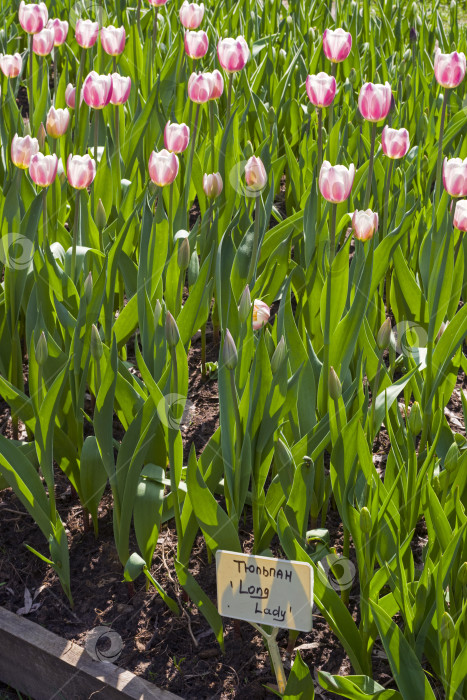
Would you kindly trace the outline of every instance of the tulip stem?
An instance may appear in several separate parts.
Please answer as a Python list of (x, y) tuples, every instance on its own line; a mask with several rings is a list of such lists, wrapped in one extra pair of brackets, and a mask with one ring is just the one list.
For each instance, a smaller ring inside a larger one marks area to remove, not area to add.
[(79, 153), (79, 118), (81, 95), (81, 91), (82, 79), (84, 71), (85, 60), (86, 56), (84, 48), (81, 48), (81, 53), (78, 76), (77, 81), (75, 97), (75, 139), (76, 145)]
[(152, 51), (153, 61), (155, 60), (156, 48), (157, 40), (158, 18), (158, 9), (156, 5), (155, 10), (153, 26), (152, 47)]
[(248, 273), (247, 281), (250, 285), (250, 289), (254, 288), (258, 252), (260, 229), (260, 201), (261, 197), (259, 192), (256, 200), (255, 207), (254, 234), (253, 247), (250, 262)]
[(53, 103), (55, 107), (56, 100), (56, 96), (58, 87), (59, 78), (58, 71), (58, 47), (54, 47), (53, 52), (53, 63), (54, 85), (54, 98)]
[(47, 187), (42, 188), (43, 211), (43, 237), (44, 255), (48, 240), (47, 211)]
[(141, 27), (141, 0), (138, 0), (137, 9), (136, 20), (138, 31), (140, 38), (142, 38)]
[[(334, 100), (329, 107), (328, 128), (328, 141), (333, 127), (334, 115)], [(331, 76), (336, 77), (337, 71), (337, 63), (333, 62), (331, 68)]]
[(385, 190), (384, 199), (383, 220), (382, 235), (382, 239), (384, 239), (387, 233), (388, 217), (388, 211), (389, 197), (390, 185), (392, 177), (392, 173), (394, 164), (394, 160), (390, 158), (388, 169), (386, 175)]
[[(318, 119), (317, 134), (318, 154), (317, 167), (317, 179), (319, 179), (321, 169), (323, 160), (323, 136), (322, 132), (323, 128), (322, 119), (322, 109), (317, 107), (317, 115)], [(321, 220), (321, 199), (322, 198), (318, 197), (318, 201), (317, 222), (319, 224)]]
[[(194, 156), (196, 140), (199, 117), (200, 109), (200, 104), (198, 103), (196, 108), (195, 119), (192, 138), (190, 154), (187, 171), (186, 172), (185, 195), (185, 208), (188, 208), (190, 186), (191, 184), (191, 175)], [(187, 226), (189, 230), (189, 209), (187, 215)]]
[(233, 74), (234, 73), (230, 73), (229, 76), (228, 95), (227, 102), (226, 123), (226, 127), (228, 123), (230, 118), (231, 102), (232, 96)]
[(337, 210), (337, 204), (333, 203), (331, 213), (330, 238), (329, 261), (329, 270), (327, 279), (326, 296), (325, 323), (323, 340), (324, 342), (323, 365), (322, 369), (323, 373), (323, 416), (327, 411), (329, 390), (330, 336), (331, 295), (332, 265), (335, 253), (335, 238)]
[(34, 110), (33, 85), (33, 51), (32, 47), (33, 39), (33, 35), (29, 34), (29, 63), (30, 61), (29, 70), (29, 119), (31, 134), (34, 138), (33, 118)]
[(442, 165), (443, 143), (444, 131), (445, 117), (447, 105), (449, 90), (447, 87), (444, 92), (441, 116), (440, 131), (438, 145), (438, 150), (436, 174), (435, 197), (435, 202), (433, 214), (433, 221), (436, 221), (436, 213), (441, 195), (441, 179)]
[(454, 267), (455, 267), (460, 249), (461, 246), (463, 241), (463, 234), (460, 230), (459, 234), (459, 238), (456, 245), (455, 249), (454, 258)]
[(375, 149), (376, 135), (377, 126), (376, 122), (373, 121), (371, 131), (371, 142), (369, 164), (368, 170), (367, 183), (363, 207), (364, 211), (368, 208), (370, 200), (373, 174), (373, 169)]
[(212, 99), (209, 102), (209, 114), (210, 124), (211, 146), (211, 170), (213, 174), (215, 171), (214, 144), (214, 105)]
[[(97, 156), (98, 147), (99, 129), (99, 111), (95, 109), (94, 120), (94, 158), (97, 170), (98, 161)], [(96, 215), (95, 214), (94, 207), (94, 191), (95, 187), (93, 183), (91, 190), (91, 206), (92, 216)]]
[(73, 230), (72, 248), (71, 271), (71, 278), (74, 283), (75, 281), (76, 259), (76, 252), (78, 233), (79, 216), (80, 202), (80, 190), (77, 190), (75, 200), (75, 208)]
[(240, 414), (238, 404), (238, 397), (235, 382), (235, 370), (229, 369), (231, 391), (232, 395), (232, 402), (234, 410), (236, 429), (235, 465), (234, 480), (234, 492), (233, 496), (234, 508), (236, 512), (236, 521), (238, 522), (240, 515), (240, 508), (239, 499), (241, 479), (241, 459), (242, 437), (242, 427)]
[(168, 212), (169, 220), (169, 242), (170, 250), (172, 250), (174, 245), (173, 236), (173, 197), (174, 183), (172, 182), (169, 187), (169, 214)]

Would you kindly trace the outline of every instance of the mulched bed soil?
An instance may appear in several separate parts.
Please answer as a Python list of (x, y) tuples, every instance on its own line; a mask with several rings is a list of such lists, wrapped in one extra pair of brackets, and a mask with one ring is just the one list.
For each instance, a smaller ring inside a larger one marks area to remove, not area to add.
[[(146, 591), (143, 576), (136, 581), (132, 593), (122, 579), (122, 569), (114, 546), (112, 524), (112, 500), (110, 490), (105, 491), (99, 511), (99, 538), (95, 539), (92, 532), (84, 532), (80, 503), (63, 473), (56, 468), (56, 492), (58, 508), (69, 538), (72, 590), (76, 606), (71, 610), (53, 570), (25, 549), (25, 542), (47, 555), (47, 548), (43, 537), (10, 488), (0, 492), (0, 582), (7, 583), (0, 588), (0, 605), (14, 612), (23, 607), (26, 588), (34, 596), (39, 608), (27, 617), (60, 636), (84, 646), (88, 632), (100, 624), (110, 626), (120, 634), (123, 644), (119, 665), (186, 699), (226, 699), (248, 700), (274, 697), (265, 686), (276, 683), (261, 636), (247, 623), (234, 624), (225, 618), (225, 655), (220, 649), (209, 626), (194, 604), (185, 602), (173, 566), (177, 537), (172, 527), (163, 526), (154, 558), (152, 573), (172, 597), (177, 598), (184, 612), (179, 618), (173, 616), (153, 589)], [(186, 457), (193, 441), (198, 455), (218, 425), (217, 381), (213, 380), (202, 383), (200, 375), (200, 341), (198, 337), (189, 352), (190, 383), (189, 398), (194, 408), (182, 429)], [(309, 633), (300, 633), (296, 643), (304, 661), (312, 668), (345, 675), (352, 672), (348, 658), (316, 607), (313, 618), (314, 629)], [(198, 536), (193, 550), (190, 571), (212, 600), (216, 601), (215, 563), (209, 563), (203, 538)], [(374, 678), (388, 688), (395, 687), (381, 645), (377, 643), (374, 650), (373, 666)], [(343, 534), (339, 513), (330, 509), (326, 524), (337, 552), (342, 552)], [(464, 426), (459, 390), (466, 381), (462, 374), (454, 398), (449, 405), (450, 414)], [(0, 431), (11, 438), (11, 423), (7, 404), (0, 404)], [(248, 519), (239, 532), (244, 552), (252, 549), (252, 527)], [(389, 442), (383, 429), (375, 446), (376, 461), (389, 451)], [(354, 580), (350, 596), (350, 608), (354, 619), (358, 619), (358, 580)], [(293, 661), (287, 654), (288, 634), (284, 629), (278, 637), (287, 671)], [(417, 530), (414, 542), (414, 554), (420, 554), (427, 535), (422, 523)], [(208, 328), (208, 360), (216, 361), (219, 349), (212, 345)], [(0, 684), (0, 698), (17, 698), (17, 694)], [(338, 698), (316, 686), (317, 697)], [(275, 555), (284, 556), (275, 539), (271, 546)], [(137, 549), (134, 540), (130, 547)], [(351, 549), (351, 560), (356, 561)]]

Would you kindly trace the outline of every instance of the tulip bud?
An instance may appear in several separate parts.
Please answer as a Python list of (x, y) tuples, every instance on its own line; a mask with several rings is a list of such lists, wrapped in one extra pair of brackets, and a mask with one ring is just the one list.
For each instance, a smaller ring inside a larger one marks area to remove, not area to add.
[(251, 299), (249, 287), (247, 284), (242, 294), (238, 308), (239, 318), (240, 322), (243, 323), (247, 320), (250, 314), (251, 308)]
[(95, 324), (92, 324), (91, 333), (91, 354), (94, 360), (99, 361), (103, 354), (103, 345), (100, 336), (99, 332)]
[(188, 285), (190, 289), (196, 282), (198, 278), (199, 274), (199, 259), (196, 251), (194, 251), (191, 256), (190, 261), (188, 268)]
[(314, 28), (312, 27), (310, 27), (308, 31), (308, 33), (309, 39), (311, 44), (313, 44), (316, 38), (316, 32)]
[(238, 359), (236, 346), (231, 334), (227, 328), (224, 340), (223, 349), (223, 362), (226, 367), (230, 370), (234, 370), (237, 364)]
[(449, 323), (449, 320), (445, 322), (442, 322), (439, 330), (435, 340), (436, 344), (438, 342), (445, 331)]
[(43, 330), (40, 335), (35, 350), (37, 364), (41, 367), (45, 364), (48, 358), (48, 352), (47, 341)]
[(275, 123), (276, 119), (275, 111), (273, 106), (272, 105), (269, 109), (268, 114), (268, 121), (270, 125), (273, 125)]
[(175, 348), (179, 340), (179, 331), (176, 322), (171, 313), (168, 310), (166, 314), (165, 328), (165, 332), (167, 343), (170, 349)]
[(287, 54), (285, 50), (284, 49), (280, 49), (279, 52), (279, 62), (282, 66), (284, 64), (287, 58)]
[(440, 629), (441, 638), (445, 641), (450, 641), (454, 637), (455, 633), (455, 626), (452, 618), (450, 614), (446, 611), (442, 614)]
[(286, 356), (286, 348), (284, 336), (281, 337), (275, 349), (271, 359), (271, 369), (273, 376), (279, 370)]
[(89, 305), (90, 302), (92, 297), (93, 289), (93, 281), (91, 272), (90, 271), (84, 283), (84, 291), (86, 300)]
[(392, 331), (390, 318), (386, 318), (386, 319), (380, 328), (377, 335), (377, 345), (379, 350), (384, 350), (389, 347)]
[(403, 56), (403, 60), (408, 61), (410, 60), (411, 56), (411, 51), (408, 47), (404, 53)]
[(360, 512), (360, 528), (363, 533), (367, 534), (371, 532), (372, 526), (372, 520), (370, 512), (367, 507), (363, 507)]
[(418, 34), (415, 28), (416, 27), (411, 27), (410, 32), (410, 42), (412, 43), (416, 43), (418, 39)]
[(357, 74), (355, 68), (352, 67), (349, 73), (348, 79), (351, 84), (354, 85), (356, 82), (357, 78)]
[(45, 149), (44, 148), (46, 137), (46, 132), (43, 124), (42, 121), (38, 130), (37, 137), (39, 144), (40, 151), (41, 150)]
[(342, 386), (338, 376), (333, 367), (331, 367), (329, 371), (329, 377), (328, 381), (329, 395), (333, 401), (337, 401), (342, 394)]
[(451, 444), (451, 445), (446, 454), (444, 462), (444, 467), (447, 472), (452, 472), (456, 469), (458, 461), (459, 453), (456, 442)]
[(408, 422), (409, 428), (414, 438), (420, 433), (423, 424), (421, 412), (419, 402), (415, 401), (412, 406), (410, 412)]
[(181, 242), (178, 249), (178, 255), (177, 259), (180, 270), (183, 271), (187, 269), (190, 262), (190, 247), (188, 239), (184, 238)]
[(457, 577), (458, 577), (459, 583), (463, 586), (467, 586), (467, 562), (463, 562), (459, 569)]
[(159, 299), (157, 299), (156, 302), (154, 310), (154, 327), (158, 326), (162, 311), (162, 307)]
[(100, 231), (104, 229), (107, 223), (107, 217), (105, 209), (101, 199), (99, 198), (97, 206), (96, 215), (96, 225)]
[(441, 488), (439, 476), (438, 475), (434, 475), (432, 481), (432, 486), (436, 494), (439, 496), (441, 492)]
[(409, 92), (411, 91), (412, 83), (411, 75), (412, 74), (408, 73), (405, 78), (405, 88), (407, 92)]
[(292, 16), (290, 15), (288, 15), (286, 20), (288, 25), (291, 27), (294, 23), (294, 20)]

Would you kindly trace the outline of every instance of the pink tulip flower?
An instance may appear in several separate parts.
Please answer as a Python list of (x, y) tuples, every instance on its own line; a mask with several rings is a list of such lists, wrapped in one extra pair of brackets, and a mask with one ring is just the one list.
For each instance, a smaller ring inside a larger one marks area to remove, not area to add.
[(67, 38), (69, 26), (67, 21), (62, 21), (58, 18), (50, 19), (47, 24), (47, 28), (54, 30), (54, 46), (60, 46), (64, 44)]
[(247, 161), (245, 168), (245, 181), (249, 189), (255, 192), (262, 190), (266, 186), (268, 179), (264, 165), (261, 159), (253, 156)]
[(99, 31), (99, 24), (88, 19), (84, 20), (78, 19), (75, 30), (75, 37), (78, 44), (83, 48), (87, 49), (93, 47), (97, 40)]
[(434, 69), (436, 81), (444, 88), (455, 88), (461, 83), (465, 76), (466, 72), (466, 58), (464, 53), (459, 53), (455, 51), (449, 54), (442, 54), (439, 48), (437, 48), (435, 54)]
[(193, 59), (198, 59), (203, 57), (207, 53), (209, 42), (206, 32), (202, 30), (198, 31), (188, 31), (185, 33), (184, 40), (185, 51), (188, 56)]
[(70, 114), (66, 108), (62, 109), (60, 108), (56, 109), (52, 106), (47, 114), (46, 127), (48, 135), (53, 138), (58, 138), (65, 134), (68, 128), (70, 120)]
[(188, 97), (194, 102), (200, 104), (207, 102), (211, 97), (214, 83), (211, 73), (192, 73), (188, 82)]
[(445, 158), (443, 165), (443, 181), (444, 187), (450, 196), (458, 198), (459, 197), (467, 197), (467, 158), (463, 160), (459, 158), (455, 158), (449, 159)]
[(167, 2), (167, 0), (148, 0), (149, 4), (156, 7), (164, 6)]
[(58, 163), (58, 159), (55, 154), (49, 155), (44, 155), (41, 153), (36, 153), (31, 158), (29, 168), (29, 173), (35, 184), (41, 187), (48, 187), (54, 181), (57, 174)]
[(10, 78), (14, 78), (18, 76), (21, 71), (22, 67), (22, 57), (18, 52), (13, 55), (6, 55), (0, 54), (0, 68), (2, 72), (6, 77)]
[(190, 129), (186, 124), (182, 123), (183, 124), (172, 123), (168, 121), (164, 130), (164, 143), (166, 150), (175, 153), (182, 153), (188, 147), (190, 136)]
[(23, 170), (28, 169), (30, 163), (31, 157), (39, 152), (39, 143), (37, 138), (33, 138), (28, 135), (24, 137), (20, 137), (16, 133), (13, 137), (11, 145), (11, 160), (15, 166)]
[(371, 239), (378, 228), (378, 214), (368, 209), (366, 211), (362, 210), (356, 210), (353, 215), (352, 220), (352, 228), (355, 236), (358, 240), (365, 241)]
[(76, 87), (75, 87), (70, 83), (69, 83), (66, 88), (65, 93), (65, 101), (68, 107), (72, 109), (76, 108), (75, 107), (76, 99)]
[(53, 29), (46, 28), (35, 34), (34, 33), (33, 38), (32, 47), (35, 54), (43, 57), (49, 55), (52, 50), (54, 46), (54, 33)]
[(392, 94), (390, 85), (387, 81), (385, 84), (364, 83), (360, 91), (358, 99), (358, 105), (360, 112), (364, 119), (371, 122), (378, 122), (386, 118), (389, 112), (391, 105)]
[(306, 81), (306, 90), (310, 101), (315, 107), (322, 108), (328, 107), (333, 102), (336, 92), (336, 81), (334, 76), (331, 76), (323, 72), (321, 72), (316, 75), (308, 75)]
[(334, 203), (339, 203), (343, 202), (349, 197), (352, 187), (355, 174), (355, 167), (352, 162), (348, 168), (342, 165), (338, 165), (332, 166), (328, 161), (324, 161), (319, 176), (319, 188), (322, 195), (327, 201)]
[(119, 55), (124, 51), (126, 36), (125, 29), (123, 26), (119, 27), (110, 26), (108, 27), (102, 27), (101, 32), (101, 42), (103, 49), (108, 55), (113, 56)]
[(123, 104), (127, 101), (131, 91), (131, 77), (122, 76), (117, 73), (113, 73), (111, 77), (112, 79), (112, 89), (111, 94), (110, 103), (114, 105), (119, 105)]
[(186, 29), (197, 29), (201, 23), (204, 15), (204, 4), (199, 5), (195, 3), (190, 3), (186, 0), (182, 4), (179, 15), (181, 23)]
[(467, 232), (467, 200), (460, 200), (456, 202), (456, 203), (453, 221), (454, 227), (463, 232)]
[(30, 34), (35, 34), (41, 31), (46, 26), (48, 18), (48, 11), (46, 5), (42, 2), (38, 4), (31, 3), (26, 5), (24, 1), (22, 0), (20, 4), (18, 13), (20, 24), (24, 31)]
[(218, 58), (222, 68), (228, 73), (234, 73), (243, 69), (249, 57), (249, 48), (243, 36), (238, 36), (237, 39), (229, 38), (221, 39), (218, 44), (217, 50)]
[(209, 198), (216, 198), (222, 192), (223, 186), (223, 182), (220, 173), (214, 173), (212, 174), (204, 174), (203, 179), (203, 188), (205, 195)]
[(410, 143), (410, 138), (409, 133), (405, 128), (397, 129), (393, 129), (385, 125), (382, 132), (382, 150), (385, 155), (392, 159), (399, 159), (405, 156), (408, 151)]
[(70, 184), (73, 188), (80, 190), (88, 188), (94, 180), (96, 173), (96, 165), (94, 160), (87, 154), (83, 156), (78, 155), (74, 156), (70, 154), (67, 160), (67, 177)]
[(323, 51), (330, 62), (337, 63), (344, 61), (348, 56), (351, 50), (352, 44), (352, 35), (341, 28), (335, 30), (325, 29), (323, 36)]
[(153, 151), (150, 156), (148, 168), (151, 180), (157, 185), (161, 187), (172, 184), (178, 174), (179, 166), (179, 161), (176, 154), (164, 149), (158, 152)]
[(112, 75), (98, 75), (96, 71), (91, 71), (85, 79), (83, 87), (83, 98), (87, 105), (95, 109), (101, 109), (109, 104), (112, 94)]
[(262, 328), (269, 321), (270, 313), (270, 308), (263, 301), (256, 299), (253, 304), (253, 313), (252, 317), (253, 323), (253, 329), (258, 330)]
[(217, 99), (223, 94), (224, 87), (224, 83), (222, 75), (219, 70), (215, 69), (211, 74), (211, 76), (213, 83), (213, 88), (211, 93), (210, 100)]

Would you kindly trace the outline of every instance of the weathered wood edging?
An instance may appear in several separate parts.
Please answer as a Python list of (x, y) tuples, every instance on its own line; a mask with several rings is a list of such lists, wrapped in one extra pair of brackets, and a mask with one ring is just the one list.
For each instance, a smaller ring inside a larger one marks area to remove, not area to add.
[(0, 606), (0, 680), (36, 700), (86, 700), (91, 697), (95, 700), (123, 700), (127, 698), (147, 700), (183, 700), (170, 692), (162, 690), (129, 672), (111, 663), (93, 660), (85, 649), (50, 632), (35, 623), (8, 611)]

